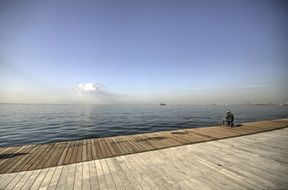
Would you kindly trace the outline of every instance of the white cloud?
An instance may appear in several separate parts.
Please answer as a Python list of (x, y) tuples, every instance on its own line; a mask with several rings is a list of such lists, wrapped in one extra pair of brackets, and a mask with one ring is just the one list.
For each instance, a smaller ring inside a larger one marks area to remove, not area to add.
[(109, 91), (103, 84), (94, 82), (91, 82), (87, 83), (81, 83), (77, 85), (76, 85), (68, 90), (67, 94), (65, 94), (65, 97), (76, 103), (99, 104), (117, 104), (122, 102), (123, 96), (124, 95), (114, 93)]
[(80, 92), (86, 92), (93, 93), (102, 92), (104, 87), (103, 86), (103, 85), (96, 83), (82, 83), (84, 84), (79, 84), (73, 88), (72, 87), (73, 91)]

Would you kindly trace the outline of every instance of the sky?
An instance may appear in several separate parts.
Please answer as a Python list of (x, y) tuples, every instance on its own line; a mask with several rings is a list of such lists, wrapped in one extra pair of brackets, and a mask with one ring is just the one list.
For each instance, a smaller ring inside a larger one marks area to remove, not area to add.
[(112, 104), (158, 104), (162, 102), (169, 104), (241, 104), (246, 102), (255, 103), (288, 103), (288, 2), (279, 0), (124, 0), (52, 0), (48, 1), (30, 0), (0, 0), (0, 103), (57, 103)]

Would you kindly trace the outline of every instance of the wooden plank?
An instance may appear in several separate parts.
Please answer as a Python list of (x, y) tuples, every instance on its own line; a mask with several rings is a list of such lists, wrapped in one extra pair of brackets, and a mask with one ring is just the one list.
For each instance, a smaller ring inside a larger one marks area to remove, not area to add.
[[(57, 145), (53, 144), (52, 145), (44, 146), (41, 147), (41, 151), (38, 152), (37, 156), (36, 156), (30, 161), (25, 170), (31, 170), (39, 168), (38, 169), (44, 168), (43, 167), (44, 165), (47, 160), (49, 160), (49, 155), (50, 155), (55, 152), (54, 151)], [(23, 169), (24, 171), (24, 168)]]
[[(217, 180), (217, 183), (211, 183), (211, 186), (216, 186), (220, 187), (222, 186), (226, 186), (230, 187), (234, 189), (239, 189), (243, 186), (242, 185), (250, 185), (247, 187), (251, 188), (256, 189), (254, 188), (258, 189), (257, 187), (253, 186), (248, 183), (244, 184), (243, 181), (241, 184), (239, 180), (235, 180), (235, 178), (231, 178), (231, 175), (222, 175), (226, 173), (222, 171), (221, 171), (219, 166), (210, 162), (206, 160), (201, 158), (202, 159), (197, 160), (197, 164), (202, 167), (207, 167), (207, 169), (211, 171), (211, 173), (213, 172), (215, 180)], [(239, 175), (238, 177), (240, 177)]]
[(109, 168), (110, 174), (112, 176), (114, 183), (117, 188), (117, 190), (124, 190), (126, 189), (123, 184), (123, 183), (127, 183), (128, 182), (124, 182), (122, 183), (121, 179), (118, 174), (118, 173), (111, 160), (112, 159), (105, 159), (107, 167)]
[(178, 144), (174, 141), (170, 141), (169, 139), (170, 138), (161, 134), (155, 133), (152, 138), (152, 142), (153, 140), (154, 142), (159, 144), (162, 150), (162, 148), (164, 148), (173, 147), (177, 145)]
[(65, 186), (68, 176), (70, 167), (72, 166), (70, 165), (64, 165), (62, 169), (62, 171), (59, 178), (56, 188), (56, 190), (63, 190)]
[(30, 166), (29, 170), (36, 169), (40, 169), (44, 167), (42, 166), (46, 163), (43, 162), (47, 161), (45, 159), (47, 156), (50, 150), (52, 153), (53, 149), (53, 146), (49, 146), (45, 148), (43, 152), (41, 152), (41, 156), (40, 154), (37, 159), (34, 162), (33, 160), (33, 164)]
[(106, 145), (108, 146), (105, 146), (109, 149), (110, 157), (115, 156), (117, 156), (117, 154), (113, 147), (112, 148), (111, 141), (110, 142), (109, 138), (103, 138), (103, 140), (104, 140)]
[[(176, 159), (174, 163), (176, 164), (175, 167), (179, 169), (181, 171), (185, 172), (185, 175), (193, 177), (197, 181), (192, 181), (193, 184), (197, 184), (198, 182), (203, 183), (209, 183), (210, 181), (205, 182), (205, 178), (202, 178), (201, 175), (206, 175), (205, 172), (208, 171), (208, 168), (204, 166), (203, 165), (203, 170), (201, 166), (201, 168), (197, 169), (198, 165), (194, 161), (195, 160), (199, 159), (199, 155), (194, 152), (186, 150), (184, 151), (178, 151), (178, 148), (177, 148), (168, 152), (166, 151), (170, 156), (169, 157)], [(213, 186), (213, 184), (209, 184), (208, 187), (209, 189), (209, 186)], [(194, 162), (190, 162), (190, 160), (194, 160), (192, 161)], [(200, 174), (200, 178), (195, 176), (199, 176)], [(185, 159), (185, 158), (189, 158), (190, 159)], [(188, 153), (191, 152), (191, 154)], [(175, 173), (177, 172), (172, 172)], [(213, 172), (212, 175), (214, 174)]]
[(135, 139), (131, 138), (131, 136), (125, 136), (126, 139), (132, 144), (133, 144), (133, 145), (137, 150), (137, 152), (142, 152), (146, 151), (145, 147), (144, 147), (139, 143), (136, 142)]
[(39, 189), (42, 182), (47, 174), (49, 169), (47, 168), (43, 169), (41, 169), (40, 172), (39, 176), (37, 178), (34, 182), (30, 189), (31, 190), (35, 190)]
[(78, 143), (77, 152), (76, 159), (76, 163), (83, 161), (82, 160), (83, 145), (84, 142), (83, 141), (79, 141)]
[(16, 178), (19, 173), (12, 173), (14, 174), (8, 173), (10, 174), (0, 174), (0, 188), (1, 190), (4, 189)]
[(96, 169), (98, 178), (99, 186), (101, 190), (103, 189), (106, 190), (106, 189), (108, 190), (107, 184), (105, 178), (103, 170), (101, 164), (100, 160), (96, 160), (94, 161), (95, 163)]
[[(264, 155), (270, 154), (272, 157), (271, 153), (274, 154), (275, 150), (274, 152), (262, 150), (258, 148), (256, 149), (254, 148), (253, 150), (253, 145), (246, 144), (248, 145), (244, 146), (242, 145), (244, 144), (239, 144), (237, 149), (241, 151), (245, 151), (246, 153), (250, 152), (248, 153), (256, 155), (258, 156), (262, 156), (261, 155), (264, 157), (266, 156)], [(234, 143), (234, 140), (233, 142), (229, 141), (226, 143), (226, 146), (230, 146), (235, 147), (235, 144), (237, 147), (237, 139)], [(284, 155), (287, 155), (285, 154), (283, 155), (278, 153), (279, 158), (283, 158), (284, 159), (283, 161), (285, 162), (285, 157), (288, 157)]]
[[(225, 177), (229, 178), (228, 180), (241, 186), (249, 187), (249, 188), (254, 189), (258, 189), (260, 188), (248, 182), (242, 176), (230, 171), (231, 165), (232, 165), (236, 164), (229, 159), (225, 160), (222, 158), (228, 156), (225, 153), (217, 151), (217, 153), (210, 154), (212, 152), (214, 152), (213, 149), (209, 148), (209, 154), (207, 151), (202, 151), (207, 147), (199, 146), (202, 147), (196, 150), (202, 152), (202, 154), (200, 154), (193, 152), (193, 155), (197, 155), (197, 160), (200, 162), (199, 165), (203, 164), (215, 172), (220, 172), (220, 174), (225, 176)], [(219, 154), (222, 159), (217, 159)], [(214, 155), (217, 154), (217, 156)], [(209, 157), (208, 154), (210, 155)]]
[(145, 140), (144, 142), (148, 144), (151, 144), (156, 150), (164, 148), (166, 148), (166, 145), (165, 145), (161, 142), (162, 138), (158, 139), (159, 138), (155, 133), (151, 133), (149, 134), (143, 134), (144, 140)]
[(125, 170), (121, 167), (116, 158), (111, 158), (111, 160), (110, 158), (108, 162), (109, 164), (109, 168), (112, 167), (114, 167), (121, 181), (125, 188), (126, 189), (137, 189), (142, 188), (138, 185), (139, 186), (133, 186), (133, 185), (130, 181), (128, 176), (126, 175)]
[(253, 128), (249, 127), (248, 128), (245, 126), (241, 126), (232, 128), (227, 128), (225, 127), (224, 129), (232, 132), (237, 133), (240, 135), (244, 135), (252, 133), (257, 132), (257, 130), (255, 131), (254, 132)]
[(102, 159), (100, 160), (99, 160), (101, 164), (103, 172), (103, 174), (105, 177), (107, 186), (109, 190), (111, 189), (111, 190), (115, 189), (113, 190), (116, 190), (116, 185), (115, 187), (114, 181), (111, 175), (108, 167), (105, 160), (107, 159)]
[(97, 159), (99, 159), (103, 158), (100, 146), (99, 141), (98, 139), (94, 139), (94, 143), (96, 148)]
[(63, 152), (66, 146), (66, 143), (60, 143), (60, 146), (58, 145), (55, 150), (55, 154), (50, 157), (50, 159), (52, 159), (50, 163), (50, 167), (54, 167), (57, 166), (57, 165), (59, 162), (61, 158)]
[(89, 172), (90, 178), (91, 190), (98, 190), (100, 189), (98, 181), (97, 173), (95, 163), (94, 161), (90, 161), (88, 162), (89, 168), (89, 170), (90, 174)]
[(140, 149), (135, 146), (135, 145), (132, 141), (131, 139), (127, 138), (127, 136), (121, 136), (121, 138), (124, 142), (124, 146), (125, 145), (128, 150), (129, 148), (130, 153), (136, 153), (140, 152)]
[(64, 166), (59, 166), (57, 167), (56, 168), (56, 169), (52, 177), (48, 186), (47, 190), (55, 190), (57, 186), (59, 180), (63, 167)]
[[(177, 167), (184, 172), (189, 176), (189, 175), (198, 181), (202, 184), (206, 184), (209, 189), (212, 189), (216, 187), (222, 189), (225, 185), (226, 181), (231, 180), (229, 179), (225, 179), (228, 178), (219, 174), (219, 171), (215, 171), (211, 170), (208, 166), (196, 161), (200, 159), (201, 159), (201, 155), (199, 155), (196, 153), (192, 151), (188, 151), (188, 155), (186, 152), (182, 151), (177, 151), (177, 147), (176, 151), (172, 150), (168, 153), (171, 154), (171, 157), (177, 157), (176, 166)], [(200, 176), (205, 176), (209, 173), (210, 178), (216, 179), (215, 180), (204, 180), (206, 179)], [(236, 188), (235, 185), (237, 186), (238, 185), (233, 183), (232, 186), (227, 186), (231, 188)], [(193, 162), (190, 161), (188, 160), (184, 158), (189, 157)], [(205, 159), (205, 154), (204, 157)]]
[(0, 165), (4, 164), (7, 160), (10, 160), (8, 159), (10, 155), (17, 151), (17, 150), (21, 148), (22, 147), (9, 147), (4, 151), (3, 151), (2, 155), (1, 153)]
[[(43, 156), (42, 154), (42, 158), (35, 168), (36, 169), (41, 169), (47, 167), (47, 165), (48, 164), (45, 163), (50, 162), (51, 155), (53, 154), (56, 148), (56, 146), (54, 142), (53, 144), (50, 144), (52, 145), (47, 147), (46, 146), (47, 150), (44, 154)], [(46, 164), (46, 166), (44, 165)]]
[(220, 131), (222, 132), (231, 134), (232, 137), (232, 135), (237, 136), (242, 135), (243, 132), (239, 130), (236, 130), (242, 127), (223, 127), (217, 126), (219, 127), (214, 127), (216, 128)]
[(69, 164), (70, 162), (71, 157), (75, 143), (77, 142), (75, 141), (70, 141), (69, 144), (69, 148), (65, 157), (63, 164)]
[(0, 147), (0, 154), (5, 154), (5, 152), (6, 152), (13, 148), (15, 146), (10, 146), (12, 147)]
[[(57, 159), (59, 158), (60, 160), (61, 154), (61, 146), (63, 146), (63, 144), (61, 144), (57, 143), (59, 144), (54, 144), (52, 148), (50, 149), (52, 150), (48, 152), (46, 156), (48, 158), (42, 161), (46, 162), (40, 165), (44, 168), (56, 166), (58, 161)], [(60, 148), (60, 152), (59, 150)], [(58, 157), (57, 155), (58, 153)]]
[(122, 155), (124, 151), (119, 147), (118, 148), (119, 144), (118, 146), (117, 144), (113, 139), (113, 137), (109, 137), (108, 140), (116, 153), (117, 156)]
[(255, 155), (260, 156), (264, 158), (268, 158), (272, 159), (271, 158), (278, 161), (288, 164), (287, 156), (279, 154), (276, 154), (269, 152), (264, 151), (266, 150), (256, 149), (252, 147), (248, 147), (242, 146), (244, 147), (239, 147), (240, 150), (243, 150), (247, 152), (253, 153)]
[[(2, 189), (13, 189), (22, 178), (26, 173), (27, 172), (18, 172), (20, 173), (15, 173), (13, 178), (9, 181), (7, 180), (3, 181), (0, 183), (1, 185), (2, 183), (2, 187), (0, 184), (0, 187)], [(6, 185), (7, 185), (5, 188), (5, 181), (6, 181)], [(13, 175), (12, 173), (11, 175)]]
[(50, 146), (48, 145), (40, 145), (38, 149), (36, 149), (38, 150), (34, 152), (33, 156), (31, 155), (29, 160), (28, 158), (24, 164), (23, 164), (24, 166), (20, 169), (23, 171), (25, 171), (29, 169), (37, 160), (37, 159), (40, 160), (42, 159), (38, 159), (42, 156), (41, 155), (46, 148)]
[(42, 170), (34, 170), (32, 174), (24, 185), (23, 185), (22, 189), (28, 189), (30, 190), (34, 182), (38, 177), (41, 171)]
[(36, 147), (34, 146), (28, 146), (26, 150), (25, 148), (25, 152), (26, 154), (18, 158), (18, 159), (11, 163), (14, 163), (10, 165), (9, 168), (4, 168), (6, 169), (0, 172), (4, 172), (3, 173), (5, 172), (8, 173), (12, 172), (16, 172), (17, 171), (16, 168), (21, 165), (23, 161), (25, 161), (29, 156), (30, 158), (30, 152), (34, 150), (33, 149)]
[(56, 171), (56, 167), (53, 167), (49, 168), (49, 169), (40, 186), (39, 190), (45, 190), (47, 189), (50, 182), (53, 176), (55, 171)]
[(87, 141), (85, 140), (81, 140), (83, 141), (83, 145), (81, 146), (83, 146), (82, 149), (82, 162), (85, 161), (87, 161)]
[[(246, 172), (243, 173), (242, 171), (238, 171), (238, 170), (243, 170), (245, 168), (241, 168), (241, 169), (240, 168), (234, 171), (233, 170), (235, 169), (229, 168), (227, 169), (231, 171), (235, 174), (236, 172), (236, 176), (238, 174), (239, 176), (237, 177), (242, 176), (242, 180), (240, 181), (246, 181), (245, 178), (246, 180), (248, 176), (250, 178), (253, 179), (253, 181), (248, 181), (249, 183), (253, 182), (252, 183), (254, 186), (251, 186), (249, 187), (255, 189), (255, 186), (258, 188), (261, 188), (261, 184), (259, 187), (259, 182), (261, 183), (263, 183), (258, 180), (260, 179), (251, 178), (251, 176), (249, 176), (249, 175), (251, 175)], [(208, 160), (201, 159), (198, 161), (200, 161), (204, 164), (205, 164), (211, 168), (213, 169), (213, 167), (216, 167), (216, 165), (208, 164), (210, 163), (206, 161)], [(234, 163), (233, 166), (233, 168), (235, 168), (235, 164), (236, 164), (238, 163)], [(216, 170), (218, 169), (216, 168), (214, 169)], [(245, 175), (242, 174), (246, 173), (245, 174)], [(248, 175), (246, 175), (247, 173)], [(212, 162), (213, 164), (213, 161)], [(246, 185), (247, 187), (247, 184)]]
[(0, 154), (1, 158), (0, 156), (1, 159), (0, 160), (0, 170), (1, 170), (3, 165), (7, 165), (14, 159), (11, 159), (12, 156), (12, 158), (23, 151), (23, 148), (25, 151), (26, 146), (24, 146), (22, 147), (7, 148), (5, 153), (5, 151), (2, 151), (4, 152)]
[(36, 154), (37, 156), (38, 151), (39, 151), (41, 146), (39, 145), (32, 147), (31, 148), (29, 152), (29, 155), (26, 156), (26, 154), (23, 158), (22, 160), (21, 158), (21, 165), (20, 162), (18, 162), (19, 164), (18, 163), (16, 167), (13, 167), (13, 172), (24, 171), (25, 171), (24, 168), (24, 167), (28, 167), (27, 166), (31, 160), (32, 159), (33, 159)]
[[(191, 139), (194, 139), (194, 136), (191, 137), (190, 133), (189, 135), (188, 132), (184, 132), (180, 131), (180, 132), (173, 134), (175, 133), (167, 133), (166, 135), (170, 138), (174, 140), (180, 144), (182, 145), (186, 145), (191, 143)], [(201, 140), (202, 142), (202, 139)]]
[(180, 139), (173, 137), (176, 136), (170, 133), (164, 132), (160, 132), (162, 133), (158, 133), (168, 141), (170, 142), (168, 143), (172, 145), (170, 146), (177, 146), (186, 144), (185, 141), (181, 140), (178, 140)]
[(125, 137), (131, 142), (131, 144), (132, 142), (134, 146), (137, 147), (137, 148), (139, 152), (143, 152), (147, 151), (146, 147), (144, 147), (141, 143), (137, 142), (135, 138), (133, 138), (133, 135), (129, 135)]
[(112, 151), (110, 149), (106, 140), (104, 139), (106, 138), (101, 138), (100, 143), (101, 141), (100, 145), (102, 142), (103, 148), (105, 151), (107, 155), (106, 154), (106, 159), (108, 157), (112, 157), (113, 155)]
[(22, 155), (17, 156), (7, 159), (7, 161), (6, 162), (2, 162), (0, 165), (0, 169), (1, 173), (5, 173), (11, 169), (11, 167), (13, 167), (16, 163), (21, 161), (24, 157), (26, 153), (27, 155), (31, 146), (23, 146), (23, 147), (18, 149), (14, 154), (24, 154)]
[[(62, 143), (56, 143), (52, 145), (54, 146), (43, 147), (47, 149), (46, 151), (40, 153), (40, 156), (39, 156), (32, 161), (32, 163), (28, 169), (28, 170), (32, 170), (38, 168), (44, 168), (48, 167), (55, 166), (57, 165), (57, 161), (59, 160), (54, 160), (58, 152), (60, 158), (61, 155), (62, 149), (61, 150)], [(53, 164), (50, 163), (54, 162), (53, 163)], [(60, 150), (61, 152), (59, 152)]]
[[(155, 188), (171, 189), (175, 189), (175, 183), (177, 183), (177, 180), (175, 180), (175, 177), (168, 177), (170, 176), (166, 170), (168, 169), (163, 165), (163, 160), (159, 158), (157, 154), (151, 154), (147, 153), (146, 156), (130, 157), (129, 162), (131, 161), (135, 163), (136, 167), (145, 172), (146, 177), (145, 178), (145, 182), (146, 180), (148, 185), (154, 189)], [(150, 163), (146, 161), (150, 160), (154, 162), (149, 162), (152, 164), (148, 164), (146, 163)], [(156, 162), (157, 163), (157, 167), (155, 167)]]
[(57, 163), (57, 166), (63, 165), (66, 157), (69, 150), (70, 144), (69, 142), (65, 142), (63, 148), (63, 150), (59, 159)]
[(76, 168), (77, 164), (72, 164), (68, 166), (69, 168), (69, 170), (67, 180), (64, 188), (65, 190), (69, 190), (74, 189), (74, 184), (76, 173)]
[(117, 137), (113, 137), (114, 140), (116, 145), (121, 148), (124, 154), (129, 154), (133, 153), (133, 149), (132, 148), (123, 137), (119, 136)]
[(83, 162), (83, 177), (82, 184), (83, 182), (82, 186), (83, 190), (88, 190), (92, 189), (89, 187), (91, 187), (90, 184), (90, 171), (88, 162)]
[(82, 188), (83, 171), (83, 163), (77, 163), (76, 166), (76, 170), (74, 182), (74, 189), (77, 190), (81, 190)]
[[(237, 154), (237, 156), (235, 156), (235, 153), (230, 153), (230, 155), (226, 154), (226, 158), (227, 156), (229, 160), (234, 160), (236, 161), (234, 165), (234, 166), (240, 164), (239, 167), (241, 167), (245, 168), (246, 164), (247, 166), (246, 168), (251, 171), (251, 169), (261, 173), (260, 176), (263, 177), (267, 176), (266, 179), (269, 180), (269, 179), (273, 179), (273, 175), (274, 176), (277, 176), (278, 171), (276, 174), (270, 174), (271, 172), (272, 171), (268, 169), (268, 170), (263, 169), (263, 166), (270, 166), (270, 162), (271, 164), (270, 160), (269, 163), (267, 162), (268, 160), (264, 160), (260, 162), (259, 157), (258, 157), (256, 162), (253, 161), (256, 159), (242, 159), (238, 157), (242, 155)], [(247, 164), (250, 163), (253, 162), (253, 164), (251, 165)], [(273, 170), (274, 166), (270, 168)], [(241, 154), (243, 155), (247, 154), (246, 153), (244, 150), (245, 154)], [(258, 166), (257, 168), (257, 165), (260, 165), (260, 167)], [(250, 154), (252, 155), (254, 154), (252, 153)], [(221, 159), (221, 158), (222, 157), (218, 158)], [(231, 148), (230, 151), (232, 148), (231, 146)], [(229, 150), (228, 148), (227, 150)], [(251, 153), (248, 153), (249, 154)], [(259, 164), (260, 163), (262, 164)], [(253, 171), (252, 172), (253, 174)]]
[(76, 163), (77, 158), (77, 154), (79, 150), (79, 147), (82, 146), (82, 141), (80, 141), (76, 140), (71, 152), (72, 152), (70, 157), (69, 164)]
[(97, 158), (96, 146), (93, 139), (90, 139), (91, 147), (92, 156), (92, 160), (98, 159)]
[(138, 140), (138, 141), (142, 141), (145, 145), (146, 143), (148, 147), (149, 146), (153, 147), (153, 150), (157, 150), (161, 148), (161, 146), (154, 142), (148, 139), (154, 138), (153, 137), (153, 135), (149, 134), (142, 134)]
[(14, 188), (15, 189), (21, 189), (30, 177), (34, 172), (35, 171), (27, 171), (18, 182)]
[[(219, 187), (215, 186), (212, 188), (207, 184), (207, 179), (203, 175), (198, 171), (203, 169), (199, 168), (200, 169), (191, 168), (185, 161), (188, 159), (183, 159), (183, 157), (185, 158), (189, 157), (189, 160), (193, 160), (198, 158), (193, 154), (192, 156), (185, 154), (181, 154), (187, 151), (173, 151), (175, 150), (182, 149), (182, 147), (169, 151), (161, 151), (161, 153), (166, 153), (164, 154), (159, 154), (159, 159), (157, 160), (164, 160), (168, 159), (170, 160), (168, 164), (173, 165), (173, 167), (172, 167), (167, 171), (165, 167), (165, 161), (163, 164), (159, 164), (164, 166), (161, 172), (164, 172), (166, 176), (170, 176), (173, 178), (166, 179), (172, 182), (177, 184), (177, 185), (183, 181), (185, 181), (185, 188), (186, 186), (190, 187), (188, 189), (214, 189)], [(169, 175), (169, 173), (176, 174), (178, 175)], [(214, 180), (208, 180), (208, 184), (209, 182)]]
[(122, 172), (123, 170), (125, 174), (132, 186), (136, 189), (145, 189), (140, 186), (141, 182), (140, 181), (140, 184), (138, 180), (142, 180), (135, 175), (136, 174), (134, 169), (131, 170), (124, 161), (123, 158), (125, 156), (119, 156), (121, 157), (117, 157), (113, 159), (112, 158), (112, 163), (113, 162), (115, 166), (119, 166), (119, 168), (121, 168)]
[(0, 187), (1, 189), (5, 189), (14, 178), (18, 176), (17, 175), (20, 173), (14, 173), (12, 174), (4, 174), (1, 179), (0, 183)]
[[(288, 153), (285, 149), (283, 150), (276, 146), (272, 146), (269, 144), (265, 144), (260, 142), (256, 142), (252, 140), (234, 139), (236, 140), (233, 140), (237, 145), (242, 146), (248, 147), (250, 148), (254, 148), (268, 152), (271, 154), (276, 154), (282, 157), (288, 157)], [(285, 144), (288, 145), (288, 143)]]
[(128, 146), (130, 150), (131, 153), (136, 153), (141, 152), (141, 148), (140, 148), (136, 145), (134, 143), (132, 140), (132, 139), (126, 137), (128, 136), (123, 136), (120, 138), (124, 141), (125, 141), (126, 146)]
[[(127, 162), (132, 162), (136, 165), (133, 167), (138, 168), (144, 172), (145, 174), (145, 179), (144, 179), (146, 183), (147, 184), (154, 189), (160, 188), (167, 189), (175, 189), (174, 184), (178, 181), (176, 181), (172, 178), (169, 179), (167, 175), (166, 168), (163, 167), (163, 159), (159, 158), (157, 154), (151, 154), (147, 153), (145, 157), (143, 156), (137, 156), (139, 157), (132, 156), (127, 159)], [(157, 168), (154, 167), (154, 163), (148, 164), (150, 160), (156, 161), (157, 163)]]
[(104, 146), (103, 141), (102, 143), (102, 138), (99, 138), (98, 141), (99, 145), (101, 150), (102, 156), (101, 158), (105, 158), (109, 157), (109, 156), (105, 147)]
[(218, 131), (221, 129), (220, 127), (216, 128), (215, 127), (211, 127), (211, 128), (202, 129), (198, 128), (193, 130), (193, 133), (196, 134), (201, 135), (199, 136), (209, 137), (207, 138), (211, 137), (213, 139), (220, 139), (228, 137), (228, 135), (222, 132), (222, 133)]
[(208, 135), (198, 134), (199, 133), (194, 133), (194, 130), (192, 131), (193, 130), (189, 131), (187, 137), (189, 138), (190, 142), (189, 144), (197, 142), (204, 142), (213, 140), (217, 140), (215, 138)]
[[(256, 178), (261, 181), (265, 181), (265, 183), (268, 182), (267, 184), (270, 185), (270, 188), (274, 188), (274, 184), (276, 183), (281, 186), (286, 186), (287, 188), (288, 183), (286, 179), (285, 180), (285, 175), (280, 176), (278, 175), (273, 174), (275, 173), (269, 172), (274, 169), (272, 167), (270, 171), (268, 171), (258, 167), (252, 167), (249, 165), (243, 162), (241, 163), (237, 163), (233, 166), (236, 168), (243, 168), (243, 170), (249, 173), (249, 175), (253, 177), (253, 179)], [(257, 163), (256, 166), (258, 165), (259, 166)]]
[(131, 154), (133, 151), (129, 144), (125, 138), (122, 137), (124, 136), (117, 136), (119, 137), (114, 137), (112, 138), (114, 142), (114, 143), (118, 148), (121, 153), (120, 155), (127, 154)]
[(262, 128), (269, 128), (269, 129), (273, 128), (277, 128), (281, 127), (280, 128), (285, 126), (287, 125), (287, 121), (279, 121), (271, 120), (269, 121), (260, 121), (245, 123), (243, 123), (243, 126), (250, 126)]
[[(150, 180), (147, 180), (147, 176), (145, 176), (143, 170), (142, 172), (141, 167), (139, 168), (140, 167), (132, 167), (132, 163), (133, 165), (134, 166), (135, 166), (135, 164), (134, 162), (130, 162), (131, 160), (130, 161), (129, 156), (119, 156), (121, 157), (117, 157), (117, 160), (124, 162), (125, 166), (130, 169), (129, 170), (135, 178), (138, 184), (139, 186), (140, 184), (141, 189), (151, 189), (153, 188), (148, 186), (151, 185), (156, 189), (159, 189), (152, 183), (150, 183)], [(127, 160), (128, 158), (129, 160)]]
[(146, 151), (150, 150), (154, 150), (154, 147), (150, 146), (149, 144), (145, 143), (146, 142), (141, 140), (144, 138), (139, 138), (139, 136), (133, 135), (132, 136), (128, 137), (132, 139)]
[(87, 160), (90, 161), (93, 159), (92, 156), (92, 146), (91, 141), (87, 139), (86, 141), (87, 143)]
[(111, 137), (112, 140), (115, 146), (116, 147), (117, 147), (120, 152), (120, 156), (121, 155), (129, 154), (130, 153), (128, 149), (127, 151), (126, 145), (125, 147), (122, 143), (122, 140), (118, 137)]

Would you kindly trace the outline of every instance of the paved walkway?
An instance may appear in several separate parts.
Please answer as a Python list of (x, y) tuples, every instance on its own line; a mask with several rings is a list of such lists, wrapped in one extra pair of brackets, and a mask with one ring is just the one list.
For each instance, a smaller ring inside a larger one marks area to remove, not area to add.
[(170, 148), (115, 157), (64, 165), (42, 169), (0, 175), (0, 189), (81, 189), (85, 190), (94, 189), (154, 189), (222, 189), (288, 189), (288, 154), (287, 150), (288, 144), (288, 128), (268, 132), (232, 138)]
[(46, 144), (41, 144), (12, 147), (8, 147), (0, 148), (0, 174), (11, 173), (40, 169), (88, 161), (125, 155), (138, 153), (191, 144), (204, 142), (228, 138), (246, 135), (278, 129), (284, 128), (288, 126), (288, 119), (281, 119), (279, 120), (263, 121), (244, 123), (239, 127), (234, 128), (217, 126), (212, 127), (194, 128), (182, 130), (147, 133), (143, 134), (90, 139), (70, 141)]

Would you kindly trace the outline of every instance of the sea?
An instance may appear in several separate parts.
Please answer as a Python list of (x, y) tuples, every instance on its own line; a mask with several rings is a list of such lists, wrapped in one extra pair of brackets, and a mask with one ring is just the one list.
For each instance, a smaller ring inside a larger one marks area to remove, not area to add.
[(228, 109), (231, 110), (235, 117), (235, 124), (240, 124), (246, 122), (275, 119), (288, 118), (288, 106), (270, 105), (173, 105), (168, 105), (164, 106), (156, 105), (57, 105), (23, 104), (0, 104), (0, 147), (15, 146), (19, 145), (49, 143), (80, 139), (103, 137), (122, 135), (146, 133), (151, 132), (172, 130), (189, 128), (208, 127), (217, 125), (221, 125), (222, 121)]

